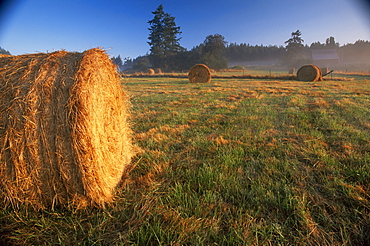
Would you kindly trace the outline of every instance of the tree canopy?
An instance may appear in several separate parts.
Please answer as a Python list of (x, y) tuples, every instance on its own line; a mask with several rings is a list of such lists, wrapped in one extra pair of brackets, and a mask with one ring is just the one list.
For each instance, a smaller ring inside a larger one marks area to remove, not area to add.
[(259, 45), (252, 45), (244, 43), (239, 44), (226, 42), (224, 37), (220, 34), (209, 35), (205, 38), (204, 42), (194, 47), (190, 50), (187, 50), (180, 45), (178, 35), (181, 34), (180, 29), (175, 23), (175, 18), (169, 14), (164, 12), (163, 5), (159, 5), (159, 7), (153, 12), (154, 18), (148, 22), (151, 26), (147, 29), (150, 31), (149, 39), (150, 51), (150, 55), (141, 56), (133, 60), (125, 60), (125, 65), (130, 63), (132, 68), (139, 69), (144, 69), (149, 66), (156, 68), (162, 68), (163, 71), (180, 71), (187, 70), (197, 63), (203, 63), (213, 69), (220, 69), (227, 68), (229, 63), (256, 61), (268, 61), (280, 65), (290, 67), (299, 67), (305, 64), (312, 63), (311, 49), (336, 49), (341, 60), (351, 62), (370, 62), (369, 57), (370, 45), (369, 41), (358, 40), (355, 44), (348, 44), (341, 46), (336, 42), (334, 37), (331, 36), (325, 40), (325, 43), (315, 42), (309, 46), (304, 44), (302, 33), (299, 29), (291, 33), (291, 37), (285, 42), (285, 46)]
[(283, 63), (289, 66), (295, 67), (303, 65), (306, 63), (309, 63), (311, 58), (311, 54), (308, 48), (303, 45), (304, 40), (301, 37), (302, 34), (300, 30), (291, 33), (291, 38), (286, 41), (285, 40), (286, 48), (286, 52)]
[(122, 59), (121, 58), (119, 54), (117, 57), (112, 57), (111, 59), (112, 63), (116, 65), (118, 69), (118, 70), (122, 70), (121, 69), (123, 65)]
[(208, 35), (203, 43), (203, 48), (201, 58), (202, 62), (206, 64), (211, 68), (214, 69), (218, 69), (227, 68), (227, 61), (225, 56), (225, 52), (227, 43), (222, 35), (218, 34), (214, 34), (216, 35)]
[(300, 30), (298, 30), (296, 31), (291, 33), (291, 38), (286, 41), (285, 40), (285, 44), (287, 44), (287, 48), (291, 46), (300, 47), (304, 46), (303, 45), (304, 40), (301, 37), (302, 34)]
[(180, 52), (185, 51), (185, 49), (181, 46), (179, 42), (181, 38), (177, 35), (181, 34), (180, 27), (176, 26), (175, 19), (176, 18), (165, 12), (162, 4), (151, 14), (154, 14), (154, 18), (148, 22), (150, 26), (148, 29), (150, 32), (149, 37), (150, 53), (149, 58), (152, 66), (166, 70), (170, 68), (171, 60)]

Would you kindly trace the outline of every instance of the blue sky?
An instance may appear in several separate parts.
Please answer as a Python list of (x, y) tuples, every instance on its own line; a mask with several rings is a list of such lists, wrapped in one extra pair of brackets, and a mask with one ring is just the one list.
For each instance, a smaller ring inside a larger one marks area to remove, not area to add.
[(203, 42), (208, 35), (219, 34), (223, 35), (228, 43), (245, 43), (253, 45), (284, 45), (285, 41), (289, 39), (293, 31), (300, 30), (305, 44), (310, 44), (317, 41), (324, 43), (327, 37), (333, 36), (339, 44), (353, 43), (359, 39), (370, 40), (370, 5), (367, 0), (202, 0), (89, 0), (10, 0), (0, 6), (0, 46), (15, 55), (27, 53), (48, 52), (64, 49), (68, 51), (82, 51), (96, 47), (102, 47), (108, 51), (108, 55), (135, 58), (149, 52), (148, 37), (148, 21), (153, 18), (152, 12), (162, 3), (165, 11), (175, 17), (175, 22), (182, 32), (180, 44), (188, 50)]

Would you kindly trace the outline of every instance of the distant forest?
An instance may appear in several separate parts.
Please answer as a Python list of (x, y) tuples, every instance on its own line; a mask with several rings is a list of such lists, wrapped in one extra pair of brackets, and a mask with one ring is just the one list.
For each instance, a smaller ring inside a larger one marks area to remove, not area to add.
[(10, 55), (12, 54), (8, 51), (0, 47), (0, 54), (3, 54)]
[[(316, 42), (311, 44), (310, 46), (306, 45), (303, 46), (301, 52), (303, 57), (297, 64), (290, 64), (287, 60), (287, 46), (277, 46), (252, 45), (244, 43), (239, 44), (235, 43), (226, 44), (222, 54), (222, 58), (226, 60), (226, 67), (222, 68), (232, 67), (236, 65), (273, 65), (283, 67), (288, 67), (292, 66), (298, 67), (306, 63), (312, 63), (311, 50), (326, 49), (336, 49), (339, 59), (340, 66), (345, 67), (352, 67), (357, 66), (361, 68), (370, 69), (370, 41), (359, 40), (352, 44), (351, 43), (340, 46), (333, 37), (329, 37), (325, 43)], [(185, 51), (178, 54), (175, 62), (176, 66), (172, 67), (173, 70), (187, 70), (193, 65), (199, 63), (207, 63), (207, 61), (202, 60), (202, 55), (204, 44), (201, 44), (188, 51)], [(126, 58), (122, 63), (121, 70), (127, 70), (144, 71), (152, 66), (149, 61), (149, 55), (141, 56), (134, 59)], [(216, 69), (220, 69), (211, 65), (210, 68)]]
[[(288, 64), (286, 60), (287, 50), (285, 46), (252, 46), (248, 44), (237, 44), (233, 43), (227, 46), (225, 54), (229, 64), (269, 64), (273, 63), (282, 66), (286, 65), (299, 66), (302, 64)], [(352, 44), (346, 44), (341, 46), (337, 43), (325, 43), (321, 44), (320, 42), (312, 43), (310, 46), (306, 45), (302, 48), (305, 56), (302, 62), (305, 63), (312, 63), (311, 50), (330, 49), (336, 49), (339, 59), (339, 64), (336, 66), (344, 66), (346, 65), (352, 67), (356, 65), (360, 67), (368, 67), (370, 70), (370, 41), (359, 40)]]
[[(226, 44), (221, 58), (226, 60), (224, 67), (209, 67), (215, 69), (220, 69), (230, 67), (237, 65), (272, 65), (286, 67), (292, 64), (287, 64), (285, 59), (287, 55), (287, 48), (283, 46), (276, 46), (252, 45), (244, 43), (238, 44), (234, 43)], [(327, 39), (326, 43), (314, 42), (310, 46), (306, 45), (303, 48), (305, 56), (302, 62), (307, 63), (312, 62), (311, 54), (310, 50), (315, 49), (336, 49), (340, 60), (341, 67), (352, 67), (357, 66), (361, 69), (370, 69), (370, 41), (359, 40), (352, 44), (351, 43), (340, 46), (339, 43), (335, 43), (333, 37)], [(204, 44), (201, 44), (188, 51), (186, 50), (176, 55), (173, 59), (171, 70), (176, 71), (187, 70), (196, 63), (208, 63), (202, 56), (204, 49)], [(112, 61), (119, 66), (121, 70), (142, 71), (152, 67), (149, 60), (149, 54), (132, 59), (126, 57), (123, 62), (120, 56), (113, 57)], [(0, 47), (0, 54), (11, 54), (10, 52)], [(298, 66), (301, 64), (295, 64)]]

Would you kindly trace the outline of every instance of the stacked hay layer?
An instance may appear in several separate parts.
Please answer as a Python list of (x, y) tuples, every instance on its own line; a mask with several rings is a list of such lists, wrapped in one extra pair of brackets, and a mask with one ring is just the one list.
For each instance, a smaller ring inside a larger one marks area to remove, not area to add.
[(129, 114), (127, 97), (121, 87), (116, 69), (105, 52), (99, 49), (93, 49), (80, 53), (72, 53), (61, 51), (48, 54), (37, 54), (0, 57), (0, 203), (17, 207), (22, 204), (30, 205), (37, 208), (42, 208), (70, 204), (79, 207), (93, 204), (100, 206), (112, 200), (115, 188), (120, 181), (125, 169), (129, 164), (132, 156), (131, 135), (127, 120)]
[(198, 65), (194, 65), (189, 71), (188, 76), (190, 82), (193, 83), (209, 83), (211, 79), (211, 74), (210, 70), (206, 65), (202, 64), (196, 64)]
[(297, 74), (298, 80), (303, 81), (322, 81), (322, 73), (320, 68), (315, 65), (303, 65), (297, 72)]

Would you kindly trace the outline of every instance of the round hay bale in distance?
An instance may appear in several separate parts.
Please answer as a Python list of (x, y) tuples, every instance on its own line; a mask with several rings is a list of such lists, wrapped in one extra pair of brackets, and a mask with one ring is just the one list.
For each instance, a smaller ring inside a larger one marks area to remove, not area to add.
[(131, 139), (131, 131), (128, 124), (129, 110), (129, 100), (121, 86), (116, 68), (102, 49), (92, 49), (81, 53), (72, 53), (64, 51), (4, 57), (0, 57), (0, 199), (4, 206), (18, 207), (23, 204), (38, 208), (48, 208), (58, 205), (72, 205), (76, 207), (84, 207), (88, 205), (101, 206), (113, 199), (114, 190), (129, 164), (133, 155)]
[(155, 75), (155, 70), (150, 68), (147, 70), (147, 74), (150, 75)]
[(209, 83), (211, 79), (211, 74), (210, 70), (206, 65), (202, 64), (196, 64), (198, 65), (194, 65), (189, 71), (188, 76), (190, 82), (193, 83)]
[(161, 68), (156, 68), (155, 71), (156, 74), (162, 75), (163, 73)]
[(297, 76), (298, 80), (303, 81), (322, 81), (322, 73), (320, 68), (315, 65), (303, 65), (297, 72)]

